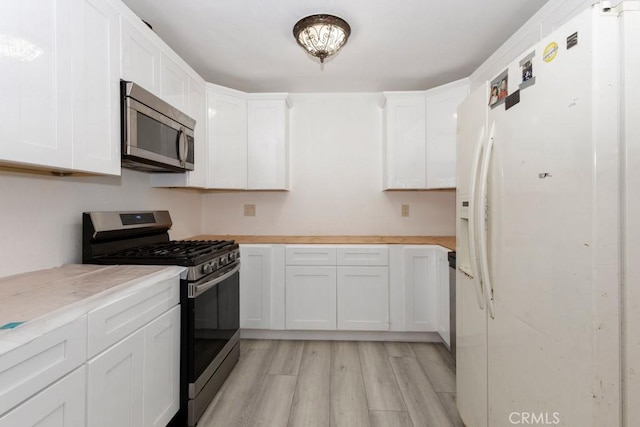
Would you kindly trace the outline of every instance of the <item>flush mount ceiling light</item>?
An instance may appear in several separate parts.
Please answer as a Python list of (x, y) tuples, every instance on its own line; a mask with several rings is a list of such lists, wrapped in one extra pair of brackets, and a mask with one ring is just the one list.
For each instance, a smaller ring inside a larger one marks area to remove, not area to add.
[(351, 31), (349, 24), (341, 18), (332, 15), (322, 14), (318, 14), (305, 17), (297, 22), (293, 29), (294, 36), (299, 45), (303, 47), (308, 53), (315, 57), (319, 58), (321, 63), (328, 57), (336, 53), (346, 43)]

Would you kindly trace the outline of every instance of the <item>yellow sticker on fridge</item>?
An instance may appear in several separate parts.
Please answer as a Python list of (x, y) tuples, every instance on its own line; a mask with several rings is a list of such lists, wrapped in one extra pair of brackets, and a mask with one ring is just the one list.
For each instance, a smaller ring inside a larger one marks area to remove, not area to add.
[(549, 62), (553, 61), (556, 56), (558, 52), (558, 44), (555, 42), (550, 42), (545, 48), (543, 52), (543, 60), (548, 63)]

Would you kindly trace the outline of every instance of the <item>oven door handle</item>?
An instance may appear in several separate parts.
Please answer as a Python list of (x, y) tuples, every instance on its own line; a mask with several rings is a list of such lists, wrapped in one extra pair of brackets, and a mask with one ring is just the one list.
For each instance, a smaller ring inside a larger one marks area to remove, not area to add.
[(224, 274), (210, 281), (203, 284), (197, 285), (190, 285), (189, 289), (188, 298), (195, 298), (207, 291), (213, 287), (227, 279), (239, 271), (240, 267), (240, 259), (234, 263), (235, 267), (231, 270)]

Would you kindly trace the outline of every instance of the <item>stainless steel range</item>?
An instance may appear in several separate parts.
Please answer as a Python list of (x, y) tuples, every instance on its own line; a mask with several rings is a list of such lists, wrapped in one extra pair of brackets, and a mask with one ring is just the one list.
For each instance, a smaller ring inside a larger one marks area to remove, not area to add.
[(170, 241), (168, 233), (172, 222), (168, 211), (115, 212), (91, 212), (83, 214), (83, 262), (94, 264), (144, 264), (184, 266), (188, 268), (187, 279), (181, 282), (181, 409), (171, 424), (194, 426), (220, 387), (239, 358), (239, 281), (240, 255), (238, 245), (233, 241)]

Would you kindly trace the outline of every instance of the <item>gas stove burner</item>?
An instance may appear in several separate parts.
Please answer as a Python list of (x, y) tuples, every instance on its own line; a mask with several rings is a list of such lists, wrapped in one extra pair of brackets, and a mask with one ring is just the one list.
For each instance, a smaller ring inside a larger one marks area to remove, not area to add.
[(137, 258), (178, 259), (191, 259), (232, 250), (238, 247), (234, 241), (172, 241), (133, 248), (106, 254), (103, 256), (115, 258), (118, 257), (126, 258), (133, 257)]

